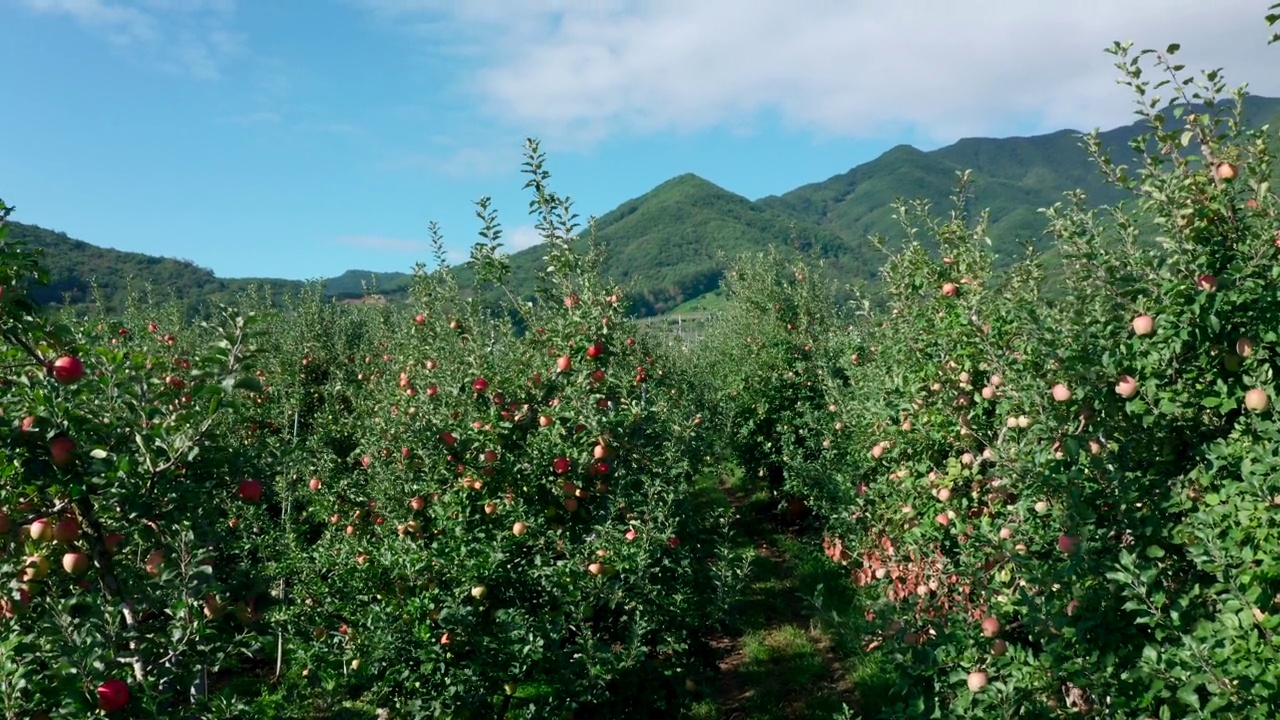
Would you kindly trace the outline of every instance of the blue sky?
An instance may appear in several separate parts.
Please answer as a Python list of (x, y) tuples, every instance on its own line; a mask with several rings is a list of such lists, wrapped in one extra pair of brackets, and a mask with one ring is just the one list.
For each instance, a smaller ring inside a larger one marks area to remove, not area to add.
[(875, 4), (837, 0), (150, 0), (0, 0), (0, 62), (8, 105), (0, 115), (0, 197), (18, 208), (15, 219), (57, 229), (93, 244), (193, 260), (223, 276), (328, 277), (349, 269), (406, 270), (423, 258), (428, 221), (440, 221), (452, 251), (460, 258), (475, 237), (474, 200), (490, 195), (515, 246), (534, 243), (519, 164), (525, 136), (542, 138), (556, 190), (572, 196), (581, 215), (600, 214), (676, 175), (690, 171), (752, 199), (844, 172), (901, 142), (931, 149), (969, 135), (1002, 136), (1127, 123), (1131, 107), (1102, 48), (1117, 38), (1154, 46), (1180, 40), (1191, 66), (1220, 66), (1261, 94), (1280, 94), (1264, 23), (1266, 2), (1239, 0), (1082, 0), (1057, 3), (993, 0), (953, 3), (917, 0)]

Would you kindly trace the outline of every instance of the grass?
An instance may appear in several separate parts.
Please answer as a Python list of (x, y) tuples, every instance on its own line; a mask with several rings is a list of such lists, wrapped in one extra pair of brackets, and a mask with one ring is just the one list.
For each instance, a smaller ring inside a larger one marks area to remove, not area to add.
[(736, 542), (753, 552), (746, 589), (730, 616), (727, 632), (712, 641), (719, 652), (719, 674), (700, 691), (702, 695), (687, 712), (688, 720), (736, 720), (740, 718), (809, 720), (872, 717), (892, 673), (878, 654), (861, 652), (852, 616), (837, 614), (834, 609), (860, 614), (857, 597), (846, 569), (831, 562), (801, 525), (786, 522), (776, 511), (779, 501), (769, 489), (755, 479), (738, 474), (718, 478), (716, 486), (699, 488), (709, 502), (712, 492), (735, 509)]

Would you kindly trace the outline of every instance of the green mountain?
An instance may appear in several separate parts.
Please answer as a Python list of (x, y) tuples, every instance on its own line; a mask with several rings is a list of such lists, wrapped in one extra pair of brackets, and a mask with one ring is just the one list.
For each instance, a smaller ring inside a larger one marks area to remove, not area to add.
[[(1032, 137), (970, 138), (930, 152), (901, 145), (847, 172), (782, 194), (751, 201), (690, 173), (676, 177), (598, 217), (595, 236), (606, 252), (604, 272), (625, 286), (641, 317), (714, 305), (714, 296), (700, 300), (717, 289), (725, 258), (775, 245), (822, 258), (837, 279), (874, 281), (882, 258), (866, 237), (871, 235), (900, 236), (892, 205), (895, 198), (925, 198), (941, 211), (949, 206), (957, 172), (970, 169), (975, 183), (973, 209), (989, 208), (996, 249), (1013, 257), (1017, 240), (1040, 240), (1045, 225), (1037, 210), (1060, 201), (1065, 191), (1083, 189), (1096, 205), (1121, 200), (1119, 192), (1105, 183), (1085, 152), (1078, 132), (1064, 130)], [(225, 279), (189, 262), (100, 248), (36, 226), (11, 222), (12, 237), (45, 249), (52, 282), (37, 295), (41, 301), (86, 303), (94, 279), (113, 305), (119, 304), (130, 278), (163, 289), (194, 307), (206, 299), (226, 300), (256, 283), (277, 293), (297, 291), (300, 282), (274, 279)], [(338, 300), (364, 297), (364, 284), (373, 279), (378, 293), (392, 301), (404, 298), (412, 276), (406, 273), (376, 273), (354, 270), (322, 281), (326, 292)], [(512, 254), (510, 285), (518, 294), (529, 295), (543, 263), (544, 248), (537, 246)], [(1245, 119), (1250, 126), (1280, 126), (1280, 99), (1250, 96)], [(1144, 130), (1138, 123), (1101, 133), (1103, 143), (1121, 163), (1134, 157), (1128, 144)], [(469, 271), (459, 268), (460, 280), (468, 282)]]
[[(877, 233), (891, 238), (901, 233), (891, 205), (896, 197), (923, 198), (944, 211), (949, 206), (957, 171), (972, 170), (974, 185), (973, 207), (990, 209), (992, 241), (1011, 249), (1017, 239), (1039, 239), (1045, 226), (1037, 210), (1061, 201), (1064, 191), (1083, 189), (1094, 204), (1112, 204), (1125, 198), (1122, 192), (1107, 184), (1085, 152), (1079, 131), (1064, 130), (1044, 135), (998, 139), (969, 138), (927, 153), (908, 146), (897, 146), (876, 159), (823, 182), (806, 185), (779, 196), (764, 197), (757, 204), (828, 229), (855, 243)], [(1128, 145), (1146, 129), (1137, 123), (1100, 133), (1098, 138), (1117, 162), (1132, 163), (1136, 155)], [(1250, 126), (1280, 125), (1280, 99), (1251, 96), (1245, 106), (1245, 123)]]
[[(139, 292), (147, 285), (164, 298), (173, 297), (187, 304), (189, 312), (195, 312), (201, 303), (208, 301), (228, 302), (238, 294), (255, 286), (270, 290), (275, 297), (300, 290), (304, 284), (300, 281), (265, 278), (220, 279), (211, 271), (188, 261), (99, 247), (38, 226), (15, 222), (9, 222), (9, 239), (43, 250), (44, 264), (49, 276), (48, 284), (32, 289), (35, 300), (47, 304), (87, 305), (92, 301), (93, 286), (96, 285), (110, 308), (119, 310), (131, 288)], [(354, 270), (337, 277), (322, 281), (326, 293), (337, 299), (357, 299), (366, 295), (362, 283), (376, 282), (377, 290), (392, 298), (403, 296), (412, 277), (406, 273), (376, 273)]]

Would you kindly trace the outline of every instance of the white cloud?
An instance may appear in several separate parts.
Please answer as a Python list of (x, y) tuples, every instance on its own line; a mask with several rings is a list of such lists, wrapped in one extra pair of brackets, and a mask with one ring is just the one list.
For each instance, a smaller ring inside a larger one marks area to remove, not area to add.
[(479, 64), (462, 81), (495, 117), (559, 144), (583, 144), (612, 135), (738, 127), (761, 111), (781, 118), (787, 125), (822, 135), (888, 137), (910, 132), (926, 140), (945, 143), (965, 135), (1005, 135), (1016, 127), (1092, 129), (1131, 122), (1131, 95), (1115, 83), (1114, 59), (1102, 51), (1114, 41), (1135, 41), (1135, 49), (1182, 43), (1181, 61), (1193, 69), (1222, 67), (1233, 86), (1247, 80), (1258, 94), (1280, 94), (1280, 48), (1266, 48), (1270, 32), (1263, 20), (1269, 0), (996, 0), (906, 0), (876, 3), (841, 0), (523, 0), (350, 0), (401, 26), (427, 33)]
[(543, 239), (538, 230), (533, 226), (521, 226), (508, 231), (503, 234), (504, 245), (513, 252), (524, 250), (542, 243)]
[(339, 237), (334, 241), (340, 244), (365, 249), (403, 253), (417, 253), (426, 252), (430, 249), (428, 243), (421, 241), (397, 239), (378, 236), (361, 235)]
[(236, 9), (235, 0), (19, 0), (20, 4), (38, 14), (67, 17), (89, 30), (101, 34), (112, 43), (138, 52), (164, 70), (201, 79), (218, 79), (221, 75), (221, 68), (227, 61), (244, 51), (244, 36), (231, 28)]

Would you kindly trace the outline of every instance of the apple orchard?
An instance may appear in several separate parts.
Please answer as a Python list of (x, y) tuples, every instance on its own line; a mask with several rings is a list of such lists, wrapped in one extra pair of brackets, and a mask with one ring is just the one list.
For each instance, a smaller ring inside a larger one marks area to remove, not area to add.
[[(1104, 175), (1132, 198), (1120, 207), (1094, 208), (1077, 192), (1043, 211), (1052, 243), (1007, 264), (991, 253), (985, 215), (967, 215), (969, 176), (959, 176), (955, 208), (940, 214), (923, 203), (899, 203), (906, 241), (877, 238), (887, 254), (880, 285), (862, 302), (839, 304), (819, 262), (776, 252), (738, 258), (724, 277), (727, 303), (699, 341), (684, 345), (631, 319), (622, 289), (600, 277), (600, 249), (583, 238), (569, 201), (550, 190), (538, 144), (528, 142), (528, 187), (548, 255), (538, 294), (487, 308), (447, 270), (419, 267), (408, 306), (334, 304), (313, 287), (278, 306), (264, 290), (190, 320), (177, 305), (134, 297), (121, 315), (36, 308), (24, 290), (43, 277), (38, 253), (0, 239), (0, 421), (7, 428), (0, 467), (0, 713), (5, 717), (675, 717), (706, 690), (716, 662), (709, 645), (749, 582), (730, 513), (699, 502), (694, 489), (730, 472), (757, 478), (804, 539), (840, 567), (858, 602), (839, 609), (862, 654), (886, 657), (894, 674), (882, 697), (864, 698), (866, 717), (1270, 717), (1280, 705), (1280, 430), (1273, 405), (1280, 338), (1280, 201), (1271, 188), (1276, 130), (1242, 125), (1246, 96), (1205, 104), (1230, 93), (1217, 73), (1185, 78), (1168, 51), (1143, 53), (1111, 48), (1150, 128), (1122, 163), (1092, 135), (1083, 142)], [(483, 199), (470, 263), (479, 284), (501, 288), (507, 273), (496, 216)], [(1145, 80), (1148, 63), (1170, 81)]]

